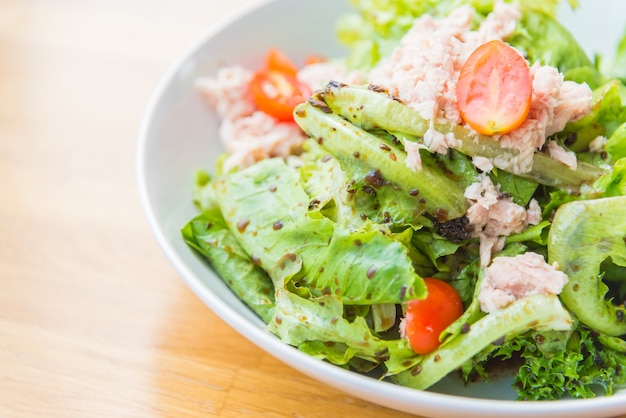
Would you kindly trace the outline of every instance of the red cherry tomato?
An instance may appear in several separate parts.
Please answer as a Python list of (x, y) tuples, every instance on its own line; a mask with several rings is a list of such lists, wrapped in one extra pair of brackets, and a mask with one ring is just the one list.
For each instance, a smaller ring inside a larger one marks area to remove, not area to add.
[(528, 116), (532, 94), (532, 83), (529, 66), (525, 60), (515, 49), (501, 41), (495, 40), (486, 43), (477, 48), (469, 57), (462, 68), (456, 88), (457, 100), (462, 118), (473, 128), (480, 133), (488, 135), (496, 135), (505, 134), (520, 126)]
[(451, 285), (444, 281), (432, 278), (425, 278), (424, 281), (428, 291), (426, 299), (409, 300), (404, 321), (405, 333), (413, 350), (419, 354), (428, 354), (440, 346), (439, 336), (446, 328), (463, 314), (463, 306), (459, 294)]
[(252, 99), (258, 109), (268, 114), (281, 121), (293, 121), (293, 109), (299, 104), (307, 100), (311, 93), (309, 87), (299, 81), (293, 76), (283, 72), (268, 70), (262, 70), (255, 73), (250, 83), (249, 88)]
[(295, 77), (298, 71), (298, 67), (290, 60), (288, 56), (281, 51), (275, 48), (271, 48), (266, 55), (266, 69), (273, 71), (281, 72)]

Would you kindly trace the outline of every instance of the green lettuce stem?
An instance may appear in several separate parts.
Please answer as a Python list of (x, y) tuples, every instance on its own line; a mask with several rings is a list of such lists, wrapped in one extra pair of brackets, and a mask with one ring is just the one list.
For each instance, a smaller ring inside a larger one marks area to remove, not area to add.
[(448, 219), (454, 219), (463, 216), (467, 208), (467, 204), (464, 194), (464, 189), (455, 179), (450, 177), (440, 168), (436, 166), (424, 166), (420, 171), (412, 171), (406, 164), (407, 157), (405, 152), (401, 150), (386, 152), (381, 149), (382, 139), (348, 122), (337, 114), (329, 113), (324, 107), (320, 108), (308, 102), (299, 105), (294, 112), (296, 122), (310, 137), (314, 138), (332, 155), (339, 160), (341, 164), (353, 164), (358, 160), (361, 164), (366, 164), (374, 170), (379, 170), (384, 178), (407, 193), (414, 189), (419, 191), (420, 201), (427, 213), (444, 215)]
[(540, 330), (569, 330), (572, 325), (572, 319), (567, 311), (562, 306), (557, 296), (541, 294), (536, 294), (517, 300), (506, 307), (491, 313), (471, 325), (470, 332), (459, 335), (433, 352), (425, 356), (422, 361), (411, 369), (390, 378), (398, 384), (418, 389), (425, 389), (434, 384), (459, 367), (489, 345), (504, 337), (513, 337), (531, 329)]
[[(401, 134), (420, 138), (424, 136), (430, 125), (430, 121), (422, 118), (416, 110), (407, 106), (385, 93), (368, 88), (349, 86), (331, 82), (327, 88), (318, 92), (317, 97), (327, 105), (330, 110), (365, 130), (384, 129), (397, 135)], [(602, 175), (603, 171), (593, 165), (579, 161), (575, 170), (568, 168), (544, 153), (536, 152), (533, 157), (533, 166), (530, 172), (520, 174), (514, 173), (543, 185), (569, 190), (578, 190), (583, 183), (591, 183)], [(478, 134), (463, 126), (437, 122), (434, 126), (437, 131), (444, 133), (452, 132), (456, 138), (460, 140), (456, 150), (471, 157), (482, 156), (493, 160), (495, 166), (507, 172), (507, 166), (498, 167), (498, 161), (509, 161), (519, 154), (517, 150), (503, 147), (490, 136)]]

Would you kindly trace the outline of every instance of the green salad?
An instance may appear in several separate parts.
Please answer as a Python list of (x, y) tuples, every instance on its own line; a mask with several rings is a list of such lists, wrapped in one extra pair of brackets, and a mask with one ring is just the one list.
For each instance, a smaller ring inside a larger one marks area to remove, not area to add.
[(557, 1), (411, 0), (392, 1), (350, 0), (355, 12), (338, 20), (337, 35), (350, 53), (338, 59), (308, 64), (343, 69), (321, 86), (302, 81), (303, 70), (276, 53), (264, 69), (244, 78), (244, 91), (254, 91), (254, 83), (279, 77), (292, 83), (286, 94), (297, 99), (286, 116), (278, 111), (279, 100), (254, 99), (248, 105), (250, 118), (271, 118), (281, 133), (297, 140), (283, 154), (272, 151), (248, 159), (228, 160), (239, 151), (228, 148), (215, 167), (199, 168), (193, 199), (199, 213), (181, 229), (185, 242), (202, 256), (238, 297), (258, 315), (277, 338), (314, 357), (347, 369), (416, 389), (426, 389), (452, 373), (468, 383), (490, 380), (492, 370), (510, 369), (519, 400), (544, 400), (610, 395), (626, 384), (626, 88), (626, 37), (613, 57), (589, 57), (556, 18)]

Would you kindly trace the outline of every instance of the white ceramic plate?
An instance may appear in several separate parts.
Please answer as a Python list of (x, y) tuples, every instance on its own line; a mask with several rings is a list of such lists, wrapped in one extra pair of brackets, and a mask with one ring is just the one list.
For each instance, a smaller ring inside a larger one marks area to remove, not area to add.
[[(137, 159), (137, 171), (140, 194), (150, 225), (166, 255), (189, 286), (203, 302), (226, 322), (252, 342), (284, 362), (310, 376), (354, 396), (395, 409), (424, 416), (441, 417), (525, 417), (531, 415), (558, 417), (607, 417), (626, 413), (626, 390), (613, 396), (584, 400), (568, 400), (549, 402), (516, 402), (508, 379), (465, 387), (457, 380), (447, 378), (428, 391), (418, 391), (375, 380), (314, 359), (282, 343), (264, 329), (264, 325), (225, 285), (181, 239), (180, 228), (197, 213), (191, 202), (194, 174), (197, 169), (211, 169), (220, 149), (217, 138), (218, 121), (202, 101), (193, 84), (197, 77), (214, 74), (219, 66), (239, 64), (253, 68), (258, 64), (269, 47), (278, 46), (299, 62), (309, 53), (321, 53), (327, 56), (339, 56), (344, 52), (336, 43), (334, 29), (336, 18), (350, 9), (345, 2), (336, 0), (276, 0), (255, 2), (214, 27), (184, 54), (159, 85), (147, 110), (140, 134)], [(626, 4), (619, 0), (584, 1), (580, 14), (563, 13), (567, 26), (574, 30), (590, 51), (603, 52), (613, 49), (626, 21)]]

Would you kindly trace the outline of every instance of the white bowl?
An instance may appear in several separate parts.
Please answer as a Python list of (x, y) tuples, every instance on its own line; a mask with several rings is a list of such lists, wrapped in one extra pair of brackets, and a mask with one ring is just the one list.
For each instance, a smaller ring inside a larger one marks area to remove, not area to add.
[[(514, 402), (515, 395), (508, 379), (465, 387), (457, 380), (448, 377), (428, 391), (419, 391), (372, 379), (317, 360), (284, 344), (265, 330), (262, 321), (238, 299), (211, 269), (181, 239), (180, 228), (197, 213), (191, 201), (194, 176), (197, 169), (211, 169), (220, 149), (217, 138), (218, 120), (201, 99), (193, 84), (198, 77), (214, 74), (219, 66), (239, 64), (253, 68), (258, 65), (269, 47), (278, 46), (299, 62), (310, 53), (322, 53), (327, 56), (338, 56), (344, 52), (336, 43), (334, 28), (335, 20), (341, 13), (349, 11), (348, 5), (336, 0), (276, 0), (257, 2), (233, 15), (211, 30), (185, 53), (166, 75), (156, 91), (145, 115), (138, 144), (137, 171), (140, 194), (151, 227), (166, 255), (188, 285), (203, 302), (228, 324), (252, 342), (284, 362), (310, 376), (354, 396), (391, 408), (423, 416), (442, 417), (525, 417), (531, 414), (546, 417), (604, 417), (622, 414), (626, 411), (626, 390), (612, 396), (585, 400), (566, 400), (547, 402)], [(606, 12), (606, 18), (623, 20), (624, 13), (614, 13), (615, 9), (625, 9), (626, 3), (605, 1), (601, 4), (613, 7), (603, 10), (586, 1), (585, 22), (591, 21)], [(579, 32), (585, 28), (577, 23), (578, 16), (566, 13), (571, 28)], [(613, 26), (610, 46), (621, 33), (621, 29)], [(606, 48), (606, 39), (601, 44)], [(601, 45), (596, 41), (590, 45)]]

